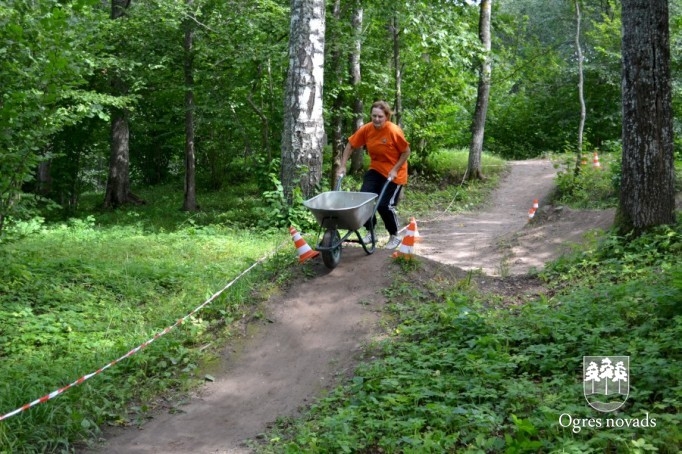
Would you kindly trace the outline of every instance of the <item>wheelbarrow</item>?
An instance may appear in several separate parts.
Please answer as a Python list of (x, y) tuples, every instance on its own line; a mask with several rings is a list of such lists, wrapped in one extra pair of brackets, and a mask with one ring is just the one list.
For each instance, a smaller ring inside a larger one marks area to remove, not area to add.
[[(343, 175), (341, 175), (334, 191), (324, 192), (303, 202), (304, 206), (310, 210), (319, 224), (318, 239), (323, 229), (324, 233), (315, 249), (320, 252), (325, 266), (330, 269), (334, 269), (340, 262), (343, 242), (359, 243), (368, 255), (372, 254), (376, 248), (376, 235), (373, 221), (379, 204), (391, 180), (387, 180), (378, 196), (374, 193), (362, 192), (340, 191)], [(370, 220), (370, 228), (371, 242), (366, 244), (359, 230), (366, 222)], [(357, 240), (349, 239), (353, 234), (357, 235)], [(346, 231), (343, 235), (339, 232), (341, 229)]]

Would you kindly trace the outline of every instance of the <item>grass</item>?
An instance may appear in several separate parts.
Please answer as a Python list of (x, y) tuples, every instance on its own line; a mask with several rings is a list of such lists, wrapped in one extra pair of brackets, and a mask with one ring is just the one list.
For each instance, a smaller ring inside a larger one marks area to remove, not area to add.
[[(0, 423), (0, 453), (69, 452), (74, 445), (97, 435), (102, 424), (124, 425), (143, 419), (160, 394), (175, 395), (201, 382), (203, 365), (212, 362), (211, 341), (215, 346), (231, 336), (235, 322), (258, 311), (258, 303), (286, 282), (287, 270), (296, 260), (287, 230), (282, 224), (298, 217), (306, 222), (306, 212), (284, 212), (276, 189), (262, 198), (255, 184), (218, 192), (202, 192), (198, 195), (201, 211), (194, 213), (180, 211), (182, 187), (171, 184), (161, 187), (136, 189), (136, 194), (148, 203), (112, 211), (99, 209), (103, 194), (83, 194), (78, 211), (65, 218), (57, 211), (45, 212), (46, 217), (14, 223), (0, 244), (0, 374), (0, 413), (4, 414), (75, 381), (118, 358), (175, 323), (261, 257), (281, 247), (264, 265), (256, 268), (208, 306), (136, 354), (54, 398)], [(444, 187), (430, 200), (450, 203), (453, 191)], [(454, 205), (474, 203), (463, 190)], [(418, 198), (421, 190), (434, 186), (416, 184), (411, 193)], [(347, 190), (360, 181), (349, 176)]]
[[(7, 412), (59, 388), (123, 355), (186, 315), (254, 262), (283, 244), (288, 245), (288, 235), (265, 235), (218, 225), (200, 226), (187, 225), (170, 231), (157, 227), (152, 229), (144, 222), (103, 226), (92, 215), (83, 220), (47, 225), (33, 224), (33, 233), (21, 240), (4, 244), (0, 252), (4, 266), (0, 273), (0, 377), (0, 411)], [(281, 257), (247, 275), (203, 310), (137, 354), (53, 400), (0, 423), (0, 452), (57, 452), (72, 445), (74, 441), (92, 436), (103, 423), (123, 423), (140, 416), (128, 414), (130, 402), (141, 402), (139, 413), (143, 413), (152, 397), (163, 391), (184, 389), (199, 377), (202, 356), (196, 348), (213, 340), (230, 335), (230, 324), (251, 311), (256, 299), (253, 289), (269, 285), (275, 277), (274, 265), (282, 266), (294, 257), (283, 252)], [(125, 216), (140, 220), (134, 209)]]
[(418, 167), (418, 174), (411, 177), (406, 187), (404, 199), (399, 207), (399, 211), (416, 216), (438, 213), (454, 213), (472, 209), (484, 202), (492, 189), (496, 186), (497, 182), (507, 169), (506, 161), (486, 153), (482, 154), (482, 169), (487, 181), (477, 181), (465, 182), (464, 178), (468, 163), (468, 151), (464, 149), (458, 150), (440, 150), (429, 155)]
[[(500, 299), (477, 291), (470, 278), (456, 282), (413, 263), (404, 264), (394, 285), (388, 290), (392, 336), (377, 352), (382, 359), (363, 366), (351, 381), (320, 402), (305, 419), (282, 424), (262, 451), (291, 452), (444, 452), (531, 452), (563, 450), (567, 452), (644, 452), (679, 445), (679, 324), (680, 270), (674, 259), (680, 253), (679, 226), (629, 244), (615, 237), (556, 263), (545, 275), (548, 282), (556, 282), (563, 295), (530, 301), (522, 308), (497, 307)], [(67, 452), (97, 434), (103, 424), (123, 425), (142, 420), (160, 395), (177, 396), (202, 381), (204, 366), (214, 359), (210, 343), (217, 345), (232, 336), (235, 321), (259, 312), (258, 304), (286, 283), (287, 271), (296, 261), (287, 230), (279, 225), (293, 216), (277, 205), (277, 191), (270, 191), (265, 204), (254, 186), (198, 195), (203, 209), (198, 213), (181, 212), (178, 186), (137, 191), (148, 203), (115, 211), (98, 210), (101, 193), (84, 196), (81, 210), (69, 219), (35, 219), (14, 225), (8, 241), (0, 243), (0, 411), (6, 413), (71, 382), (117, 358), (176, 322), (262, 256), (273, 253), (272, 258), (252, 271), (203, 310), (138, 353), (54, 399), (0, 423), (0, 453)], [(638, 384), (626, 416), (637, 418), (645, 411), (659, 419), (658, 430), (630, 432), (600, 432), (595, 442), (588, 439), (596, 432), (584, 429), (579, 434), (558, 425), (556, 411), (586, 414), (577, 383), (576, 357), (584, 352), (586, 340), (636, 357)], [(501, 162), (484, 156), (488, 181), (450, 187), (433, 175), (451, 168), (455, 179), (464, 172), (466, 151), (444, 151), (433, 156), (432, 169), (412, 178), (399, 211), (408, 215), (469, 209), (483, 201), (504, 168)], [(360, 182), (348, 176), (349, 188)]]
[[(373, 354), (379, 359), (361, 365), (349, 381), (320, 400), (299, 420), (281, 421), (278, 427), (263, 438), (271, 441), (256, 448), (261, 452), (289, 452), (479, 453), (490, 452), (523, 453), (554, 452), (579, 453), (637, 453), (650, 452), (675, 453), (682, 444), (682, 361), (679, 339), (682, 334), (682, 268), (678, 259), (682, 244), (682, 223), (672, 228), (663, 228), (644, 237), (632, 248), (621, 238), (609, 236), (607, 241), (569, 257), (542, 275), (549, 287), (568, 273), (572, 284), (511, 307), (498, 295), (480, 290), (469, 278), (455, 278), (442, 267), (401, 269), (393, 286), (387, 292), (390, 316), (398, 322)], [(632, 386), (624, 409), (606, 415), (589, 409), (584, 399), (582, 385), (582, 356), (599, 355), (630, 355)]]

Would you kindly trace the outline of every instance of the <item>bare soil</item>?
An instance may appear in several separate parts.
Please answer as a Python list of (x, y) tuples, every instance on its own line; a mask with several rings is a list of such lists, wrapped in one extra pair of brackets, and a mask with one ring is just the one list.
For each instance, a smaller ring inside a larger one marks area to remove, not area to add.
[[(393, 274), (400, 271), (386, 250), (380, 249), (368, 256), (358, 247), (344, 248), (340, 264), (334, 271), (327, 270), (319, 259), (308, 262), (284, 295), (272, 298), (264, 305), (263, 314), (244, 326), (244, 335), (239, 341), (224, 347), (214, 381), (209, 382), (184, 403), (173, 402), (161, 407), (143, 424), (106, 431), (100, 443), (87, 452), (118, 453), (250, 453), (248, 440), (258, 437), (278, 418), (296, 416), (329, 388), (351, 374), (368, 346), (381, 335), (381, 313), (385, 300), (382, 290), (389, 287)], [(531, 160), (514, 163), (487, 205), (474, 212), (460, 215), (433, 214), (430, 218), (417, 219), (420, 239), (415, 251), (424, 266), (419, 279), (431, 279), (436, 267), (461, 274), (474, 269), (478, 285), (506, 296), (510, 305), (529, 294), (541, 292), (542, 284), (527, 273), (532, 269), (540, 269), (546, 262), (558, 257), (591, 230), (608, 228), (613, 221), (614, 211), (578, 211), (548, 205), (556, 171), (548, 160)], [(541, 207), (530, 223), (527, 216), (535, 198)]]

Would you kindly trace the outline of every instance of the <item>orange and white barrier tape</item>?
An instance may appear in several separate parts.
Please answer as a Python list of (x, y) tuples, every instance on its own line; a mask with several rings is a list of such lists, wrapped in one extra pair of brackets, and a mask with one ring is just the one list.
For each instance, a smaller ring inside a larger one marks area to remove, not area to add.
[(57, 390), (43, 396), (12, 411), (0, 416), (0, 421), (11, 417), (17, 414), (25, 411), (35, 406), (46, 402), (58, 396), (67, 390), (78, 385), (95, 376), (101, 373), (110, 367), (133, 355), (146, 347), (156, 340), (184, 322), (216, 299), (221, 294), (255, 267), (263, 262), (271, 255), (277, 252), (281, 245), (273, 251), (257, 261), (241, 273), (224, 287), (200, 305), (185, 316), (179, 319), (172, 325), (154, 335), (154, 337), (134, 348), (124, 355), (91, 373), (85, 375), (73, 382)]

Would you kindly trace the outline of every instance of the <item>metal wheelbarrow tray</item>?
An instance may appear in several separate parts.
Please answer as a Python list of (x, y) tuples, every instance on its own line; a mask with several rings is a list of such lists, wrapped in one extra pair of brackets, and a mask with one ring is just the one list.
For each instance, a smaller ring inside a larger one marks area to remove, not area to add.
[[(390, 179), (385, 183), (379, 195), (367, 192), (340, 191), (342, 175), (337, 182), (336, 190), (322, 193), (308, 200), (304, 201), (303, 205), (311, 211), (320, 226), (320, 231), (326, 230), (316, 248), (321, 253), (324, 264), (330, 269), (336, 268), (340, 260), (343, 242), (359, 243), (367, 254), (372, 254), (376, 247), (376, 236), (374, 232), (374, 218), (381, 200), (388, 186)], [(371, 241), (366, 244), (358, 230), (368, 222)], [(357, 236), (357, 240), (348, 240), (353, 233)], [(339, 230), (348, 230), (344, 235), (339, 234)]]
[(302, 203), (310, 210), (322, 228), (327, 229), (342, 229), (354, 231), (359, 229), (372, 217), (375, 212), (375, 207), (376, 203), (372, 203), (378, 198), (377, 194), (365, 192), (329, 191), (320, 194)]

